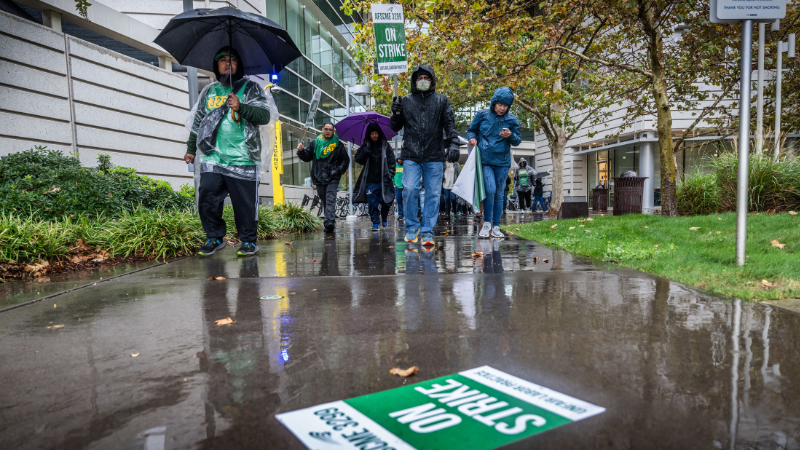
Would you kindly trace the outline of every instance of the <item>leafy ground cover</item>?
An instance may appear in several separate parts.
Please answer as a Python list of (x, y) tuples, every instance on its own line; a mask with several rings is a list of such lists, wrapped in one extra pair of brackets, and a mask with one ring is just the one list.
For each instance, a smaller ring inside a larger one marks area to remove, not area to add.
[[(66, 216), (59, 220), (43, 220), (6, 213), (0, 214), (0, 279), (14, 279), (72, 270), (106, 261), (119, 263), (131, 259), (162, 259), (195, 254), (205, 237), (200, 221), (193, 210), (170, 211), (159, 209), (153, 210), (140, 207), (130, 212), (126, 212), (114, 219), (85, 217), (76, 219)], [(272, 207), (259, 207), (258, 239), (271, 239), (284, 234), (308, 232), (319, 228), (320, 222), (317, 217), (297, 205), (288, 204)], [(226, 206), (223, 216), (229, 229), (226, 239), (233, 243), (239, 243), (231, 206)]]
[(621, 265), (664, 276), (673, 280), (746, 300), (772, 300), (800, 297), (800, 218), (793, 212), (774, 214), (753, 213), (748, 218), (747, 264), (743, 267), (735, 266), (735, 213), (669, 218), (651, 215), (612, 216), (539, 222), (502, 227), (507, 231), (516, 235), (575, 253), (614, 262)]

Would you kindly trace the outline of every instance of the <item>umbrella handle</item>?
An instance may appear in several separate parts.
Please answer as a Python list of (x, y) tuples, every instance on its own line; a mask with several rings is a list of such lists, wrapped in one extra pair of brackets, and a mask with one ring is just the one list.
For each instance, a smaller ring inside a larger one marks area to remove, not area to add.
[(239, 123), (241, 120), (241, 115), (238, 113), (232, 110), (231, 111), (232, 120), (236, 123)]

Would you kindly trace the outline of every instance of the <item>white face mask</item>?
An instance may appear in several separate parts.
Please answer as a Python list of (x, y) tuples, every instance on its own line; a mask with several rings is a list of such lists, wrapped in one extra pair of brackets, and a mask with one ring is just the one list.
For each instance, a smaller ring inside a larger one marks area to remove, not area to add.
[(417, 80), (416, 85), (417, 89), (421, 91), (426, 91), (430, 88), (431, 84), (431, 80)]

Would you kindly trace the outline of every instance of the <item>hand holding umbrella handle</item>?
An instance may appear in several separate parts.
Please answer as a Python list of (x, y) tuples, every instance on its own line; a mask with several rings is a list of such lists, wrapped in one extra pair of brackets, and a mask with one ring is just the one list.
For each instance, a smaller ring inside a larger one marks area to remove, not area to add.
[(234, 122), (239, 123), (241, 120), (241, 115), (238, 111), (240, 106), (240, 101), (236, 95), (232, 93), (228, 93), (228, 105), (231, 109), (231, 117)]

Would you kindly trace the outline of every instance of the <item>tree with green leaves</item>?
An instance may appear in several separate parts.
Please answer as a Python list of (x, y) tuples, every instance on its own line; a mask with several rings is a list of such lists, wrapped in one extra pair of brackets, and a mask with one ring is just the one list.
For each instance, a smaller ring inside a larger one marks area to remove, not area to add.
[[(439, 0), (423, 3), (401, 0), (408, 25), (406, 32), (411, 65), (423, 62), (433, 66), (437, 73), (437, 90), (449, 96), (461, 119), (468, 119), (475, 107), (487, 106), (492, 93), (499, 86), (510, 86), (515, 92), (516, 115), (530, 128), (541, 131), (547, 137), (553, 164), (551, 214), (558, 215), (563, 201), (563, 179), (566, 144), (582, 127), (600, 122), (607, 113), (604, 109), (623, 94), (625, 76), (615, 78), (608, 69), (586, 71), (584, 60), (575, 56), (591, 50), (594, 40), (609, 24), (603, 20), (584, 26), (593, 19), (589, 1), (569, 6), (518, 0), (503, 2), (452, 0)], [(384, 113), (393, 94), (391, 80), (372, 72), (372, 63), (375, 58), (371, 22), (357, 26), (357, 35), (352, 48), (357, 58), (364, 62), (363, 70)], [(367, 13), (370, 4), (363, 0), (347, 0), (345, 7)], [(555, 44), (565, 50), (550, 51)]]

